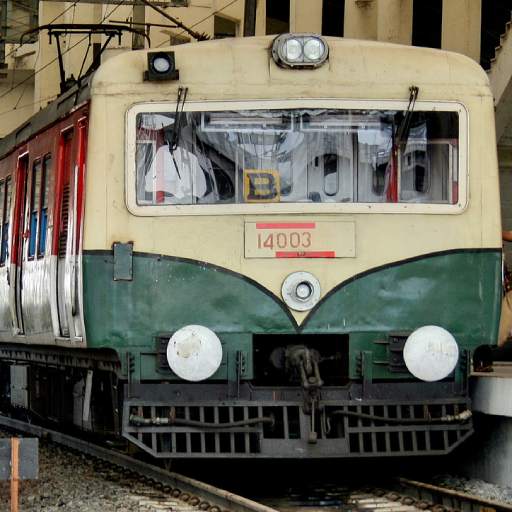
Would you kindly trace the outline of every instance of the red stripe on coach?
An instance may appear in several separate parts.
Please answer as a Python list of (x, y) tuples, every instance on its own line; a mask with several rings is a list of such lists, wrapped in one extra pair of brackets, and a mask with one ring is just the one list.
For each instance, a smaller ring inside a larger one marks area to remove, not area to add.
[(279, 251), (274, 255), (278, 258), (335, 258), (335, 251), (303, 251), (305, 252), (297, 251), (292, 252), (288, 251)]
[(312, 222), (307, 223), (256, 223), (256, 229), (313, 229), (316, 227), (316, 223)]

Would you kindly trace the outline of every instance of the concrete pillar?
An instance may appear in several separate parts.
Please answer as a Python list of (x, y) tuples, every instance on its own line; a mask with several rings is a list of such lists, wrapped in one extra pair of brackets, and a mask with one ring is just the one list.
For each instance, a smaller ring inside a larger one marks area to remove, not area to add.
[(442, 20), (442, 49), (458, 52), (466, 55), (479, 62), (480, 57), (481, 25), (481, 0), (445, 0), (443, 3)]
[[(39, 47), (35, 64), (35, 69), (39, 70), (34, 77), (34, 112), (37, 112), (59, 93), (59, 68), (56, 60), (47, 67), (43, 68), (57, 57), (56, 45), (54, 40), (52, 45), (49, 44), (47, 33), (41, 32), (38, 41)], [(50, 2), (46, 1), (39, 4), (39, 25), (47, 24), (54, 19), (53, 23), (66, 23), (65, 15), (55, 19), (59, 14), (63, 12), (65, 4), (58, 2)]]
[(410, 45), (412, 40), (412, 4), (413, 0), (378, 0), (377, 7), (377, 40), (382, 41)]
[(321, 34), (322, 26), (322, 0), (291, 0), (290, 5), (290, 32), (308, 32)]
[[(476, 433), (467, 445), (460, 450), (457, 462), (457, 472), (469, 478), (477, 478), (493, 484), (504, 486), (510, 486), (511, 482), (512, 462), (512, 417), (475, 414), (475, 427)], [(505, 402), (510, 397), (504, 397)]]
[(376, 40), (377, 38), (377, 0), (346, 0), (345, 5), (344, 37), (350, 38)]
[[(144, 24), (146, 19), (145, 17), (146, 7), (144, 4), (138, 4), (133, 6), (133, 18), (134, 28), (138, 30), (144, 30), (144, 26), (138, 24)], [(143, 36), (136, 34), (132, 34), (132, 50), (145, 49), (145, 40)]]
[(244, 7), (243, 18), (244, 20), (242, 33), (244, 37), (253, 36), (255, 35), (256, 25), (256, 16), (257, 0), (244, 0)]
[(266, 31), (266, 0), (258, 0), (256, 10), (256, 36), (260, 36), (265, 35)]

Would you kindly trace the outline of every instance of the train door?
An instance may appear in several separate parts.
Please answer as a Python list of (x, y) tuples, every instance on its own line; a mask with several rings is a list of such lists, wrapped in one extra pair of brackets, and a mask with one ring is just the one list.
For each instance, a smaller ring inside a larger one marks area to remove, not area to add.
[(21, 239), (20, 255), (20, 264), (22, 268), (20, 293), (21, 297), (24, 335), (39, 334), (39, 341), (43, 341), (43, 336), (46, 340), (52, 332), (49, 286), (49, 272), (50, 258), (46, 256), (46, 245), (48, 210), (49, 184), (52, 166), (51, 154), (47, 153), (35, 159), (31, 164), (27, 177), (24, 210), (24, 227)]
[(76, 126), (61, 133), (56, 179), (52, 254), (54, 255), (53, 284), (54, 310), (54, 331), (57, 337), (68, 339), (73, 342), (82, 342), (83, 326), (81, 311), (80, 259), (83, 179), (85, 166), (86, 120), (82, 118)]
[(12, 318), (10, 304), (10, 285), (9, 250), (9, 232), (11, 224), (11, 209), (12, 187), (12, 180), (11, 176), (7, 176), (0, 181), (0, 330), (11, 335), (12, 327)]
[(9, 299), (13, 329), (15, 334), (24, 334), (21, 294), (24, 240), (26, 238), (24, 229), (27, 197), (27, 189), (29, 160), (28, 153), (19, 157), (16, 170), (15, 197), (12, 232), (10, 261), (8, 278), (9, 286)]

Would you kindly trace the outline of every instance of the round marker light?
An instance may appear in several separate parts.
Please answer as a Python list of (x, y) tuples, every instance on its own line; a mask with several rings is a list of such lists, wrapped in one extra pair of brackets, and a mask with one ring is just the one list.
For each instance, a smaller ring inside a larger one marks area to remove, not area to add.
[(421, 380), (428, 382), (439, 381), (449, 376), (454, 370), (457, 364), (459, 355), (459, 351), (457, 343), (452, 334), (442, 327), (436, 326), (424, 326), (415, 330), (407, 339), (403, 351), (403, 355), (406, 366), (412, 375)]
[(300, 41), (296, 39), (290, 39), (285, 42), (284, 47), (284, 52), (288, 61), (295, 61), (299, 60), (302, 56), (303, 50), (302, 45)]
[(166, 73), (170, 70), (171, 64), (169, 60), (166, 56), (158, 56), (153, 59), (152, 63), (154, 70), (155, 71), (159, 73)]
[(168, 363), (173, 372), (181, 378), (188, 381), (195, 382), (204, 380), (212, 376), (219, 369), (222, 359), (222, 348), (220, 340), (213, 331), (203, 326), (197, 325), (188, 325), (175, 332), (168, 342), (166, 355)]
[(297, 285), (296, 291), (296, 295), (298, 299), (304, 300), (308, 299), (311, 295), (313, 291), (311, 285), (306, 282), (302, 282)]
[(284, 301), (292, 309), (298, 311), (307, 311), (311, 309), (317, 304), (320, 299), (321, 291), (320, 284), (317, 278), (309, 272), (294, 272), (286, 277), (282, 285), (281, 293)]
[(304, 55), (308, 60), (313, 61), (318, 61), (322, 56), (325, 50), (325, 46), (321, 40), (316, 38), (311, 38), (305, 42), (303, 49)]
[(147, 69), (144, 73), (143, 78), (146, 81), (154, 81), (175, 80), (179, 80), (179, 71), (176, 67), (175, 51), (163, 51), (153, 52), (151, 51), (147, 53)]

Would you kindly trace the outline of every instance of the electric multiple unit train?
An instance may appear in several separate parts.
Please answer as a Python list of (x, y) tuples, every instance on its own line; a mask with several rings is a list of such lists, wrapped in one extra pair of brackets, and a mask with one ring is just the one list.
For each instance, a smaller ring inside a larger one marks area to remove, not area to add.
[(492, 97), (484, 70), (465, 56), (436, 50), (302, 34), (200, 42), (165, 49), (128, 52), (111, 59), (0, 142), (0, 388), (3, 407), (20, 407), (39, 417), (95, 432), (119, 435), (159, 459), (214, 457), (309, 458), (426, 455), (449, 453), (473, 432), (467, 383), (472, 352), (479, 345), (496, 343), (501, 299), (501, 253), (498, 178)]

